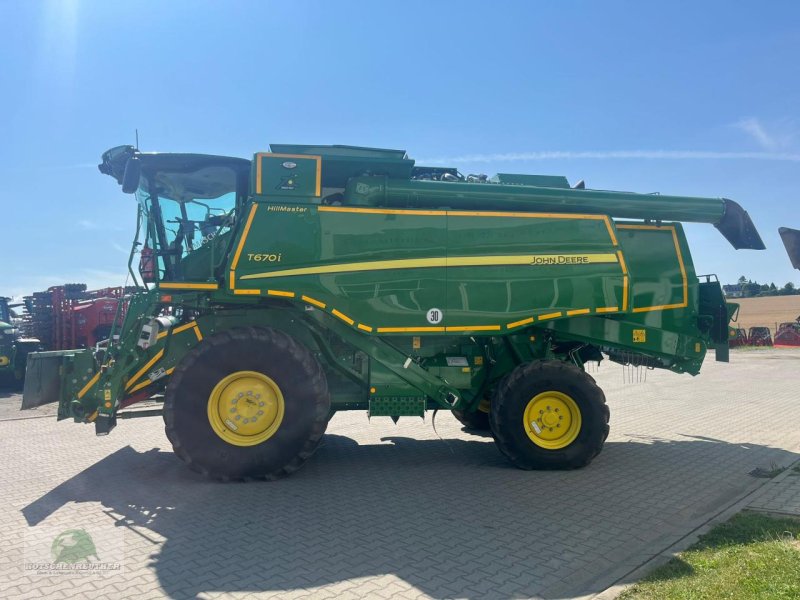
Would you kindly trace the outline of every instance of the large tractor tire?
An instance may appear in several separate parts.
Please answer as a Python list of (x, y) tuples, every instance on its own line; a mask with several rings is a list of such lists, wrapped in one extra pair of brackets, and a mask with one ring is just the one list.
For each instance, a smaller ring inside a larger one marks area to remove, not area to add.
[(602, 391), (588, 374), (571, 364), (555, 360), (526, 363), (513, 370), (498, 387), (491, 405), (490, 420), (493, 436), (500, 451), (516, 466), (522, 469), (571, 469), (586, 466), (601, 450), (609, 431), (609, 411)]
[(176, 369), (166, 390), (164, 414), (167, 435), (177, 455), (195, 471), (217, 480), (277, 479), (298, 470), (314, 452), (326, 428), (330, 411), (330, 399), (325, 375), (319, 363), (308, 349), (286, 334), (276, 330), (253, 327), (232, 329), (207, 338), (187, 355)]

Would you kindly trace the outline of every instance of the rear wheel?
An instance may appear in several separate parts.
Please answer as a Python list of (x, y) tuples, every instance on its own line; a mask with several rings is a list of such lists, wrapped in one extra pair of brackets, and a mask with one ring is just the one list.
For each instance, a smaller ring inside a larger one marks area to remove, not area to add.
[(207, 339), (190, 352), (176, 369), (166, 390), (164, 416), (167, 436), (172, 443), (175, 453), (195, 471), (219, 480), (275, 479), (296, 471), (312, 455), (325, 431), (330, 410), (330, 400), (324, 372), (310, 351), (285, 333), (273, 329), (241, 328), (223, 332)]
[(573, 365), (560, 361), (538, 361), (518, 366), (498, 387), (491, 406), (490, 421), (494, 438), (500, 451), (516, 466), (523, 469), (571, 469), (585, 466), (599, 453), (608, 434), (609, 411), (602, 391), (588, 374)]

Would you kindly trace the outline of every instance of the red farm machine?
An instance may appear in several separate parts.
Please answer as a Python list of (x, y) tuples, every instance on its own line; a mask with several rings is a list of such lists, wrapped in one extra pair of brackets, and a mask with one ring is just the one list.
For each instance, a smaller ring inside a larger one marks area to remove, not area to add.
[(127, 305), (126, 294), (133, 290), (121, 287), (116, 287), (87, 291), (85, 284), (68, 284), (61, 286), (54, 286), (43, 292), (38, 292), (24, 298), (27, 311), (25, 326), (26, 334), (39, 339), (46, 350), (64, 350), (94, 347), (99, 342), (106, 339), (110, 336), (115, 319), (123, 319)]

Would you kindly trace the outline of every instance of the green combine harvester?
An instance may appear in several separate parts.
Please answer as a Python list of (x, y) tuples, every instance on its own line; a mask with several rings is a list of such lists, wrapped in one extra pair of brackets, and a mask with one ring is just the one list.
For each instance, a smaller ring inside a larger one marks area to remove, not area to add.
[[(765, 248), (747, 213), (731, 200), (638, 194), (571, 187), (564, 177), (510, 174), (462, 176), (455, 168), (417, 166), (403, 151), (344, 146), (271, 145), (271, 152), (254, 154), (253, 160), (211, 155), (143, 153), (128, 145), (106, 151), (99, 168), (138, 200), (138, 230), (128, 265), (134, 280), (137, 253), (140, 287), (106, 349), (38, 353), (30, 357), (23, 407), (59, 401), (59, 418), (94, 424), (97, 435), (109, 434), (119, 418), (162, 414), (176, 454), (195, 470), (218, 480), (273, 479), (294, 472), (312, 455), (335, 411), (366, 410), (371, 417), (423, 416), (430, 410), (449, 410), (470, 429), (490, 429), (501, 453), (522, 469), (565, 469), (585, 466), (599, 453), (608, 434), (609, 413), (603, 393), (583, 366), (607, 358), (619, 364), (697, 374), (708, 349), (714, 349), (717, 360), (728, 360), (728, 325), (732, 312), (715, 277), (697, 277), (680, 221), (714, 224), (735, 248)], [(136, 403), (163, 392), (163, 408), (136, 410)]]

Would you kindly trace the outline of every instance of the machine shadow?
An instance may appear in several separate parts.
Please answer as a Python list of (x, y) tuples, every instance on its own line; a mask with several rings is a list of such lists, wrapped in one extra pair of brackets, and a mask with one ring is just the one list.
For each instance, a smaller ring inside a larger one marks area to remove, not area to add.
[[(737, 482), (725, 493), (742, 495), (753, 483), (744, 466), (764, 458), (787, 464), (798, 455), (779, 449), (696, 438), (675, 441), (647, 439), (607, 443), (603, 453), (587, 469), (565, 472), (524, 472), (508, 466), (492, 444), (484, 440), (384, 438), (385, 445), (360, 445), (345, 436), (326, 435), (318, 452), (302, 470), (290, 478), (270, 483), (223, 484), (206, 481), (188, 470), (171, 452), (155, 449), (140, 453), (126, 446), (47, 493), (21, 510), (29, 525), (37, 525), (68, 502), (101, 502), (120, 526), (164, 537), (162, 545), (154, 541), (151, 564), (165, 593), (172, 598), (193, 598), (202, 593), (295, 590), (391, 573), (429, 596), (473, 598), (535, 596), (554, 598), (602, 590), (619, 577), (619, 564), (652, 548), (660, 539), (654, 532), (654, 513), (684, 534), (717, 505), (696, 506), (698, 491), (729, 485), (708, 478), (708, 471), (692, 467), (700, 460), (721, 466), (727, 479)], [(609, 523), (619, 524), (618, 536), (608, 536)], [(522, 579), (539, 583), (504, 587)], [(676, 473), (676, 463), (688, 466)], [(586, 555), (576, 555), (578, 544)], [(581, 557), (579, 567), (570, 561)]]

